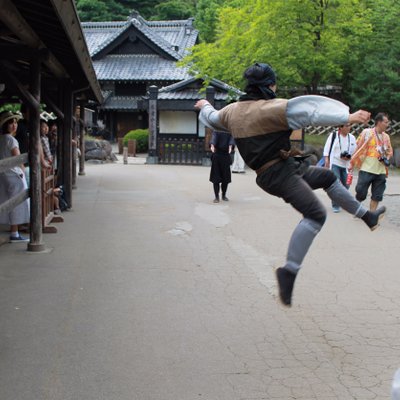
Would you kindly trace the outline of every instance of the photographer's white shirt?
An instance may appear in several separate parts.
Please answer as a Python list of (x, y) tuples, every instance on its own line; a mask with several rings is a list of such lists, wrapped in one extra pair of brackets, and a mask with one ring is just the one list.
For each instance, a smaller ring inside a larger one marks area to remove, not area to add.
[(330, 169), (333, 164), (345, 168), (349, 168), (350, 159), (342, 159), (339, 155), (343, 152), (347, 152), (351, 155), (353, 154), (356, 148), (356, 141), (355, 136), (349, 133), (345, 136), (341, 135), (336, 130), (336, 136), (333, 145), (332, 150), (330, 156), (329, 154), (329, 150), (331, 146), (332, 136), (333, 138), (333, 131), (329, 136), (326, 142), (324, 147), (323, 156), (325, 157), (329, 156), (330, 163)]

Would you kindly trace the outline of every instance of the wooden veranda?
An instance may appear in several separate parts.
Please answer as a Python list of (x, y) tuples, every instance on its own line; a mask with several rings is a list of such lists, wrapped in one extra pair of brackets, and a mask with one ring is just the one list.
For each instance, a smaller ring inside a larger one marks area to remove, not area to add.
[[(30, 180), (31, 184), (29, 193), (31, 204), (29, 251), (40, 251), (44, 249), (42, 233), (41, 170), (39, 155), (40, 128), (40, 110), (42, 104), (46, 104), (46, 110), (54, 112), (59, 122), (58, 146), (59, 152), (58, 175), (65, 189), (66, 201), (72, 207), (72, 190), (76, 170), (75, 159), (73, 155), (73, 140), (76, 133), (74, 122), (82, 129), (84, 106), (90, 102), (102, 102), (102, 96), (91, 61), (73, 0), (0, 0), (0, 105), (21, 101), (27, 106), (29, 117), (28, 131), (30, 135), (29, 148)], [(79, 105), (82, 114), (75, 116), (73, 110)], [(80, 163), (79, 173), (84, 175), (83, 158)], [(83, 145), (83, 133), (80, 137)]]

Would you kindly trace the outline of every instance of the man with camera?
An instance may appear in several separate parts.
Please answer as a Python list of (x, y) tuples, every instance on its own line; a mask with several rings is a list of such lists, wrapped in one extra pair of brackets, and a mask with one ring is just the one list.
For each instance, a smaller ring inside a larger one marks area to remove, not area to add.
[(389, 119), (387, 113), (379, 112), (374, 119), (375, 125), (373, 129), (364, 129), (357, 140), (357, 148), (351, 160), (351, 166), (359, 164), (360, 170), (358, 176), (358, 181), (356, 187), (356, 199), (361, 202), (366, 199), (370, 185), (371, 187), (371, 192), (370, 211), (375, 211), (380, 201), (382, 201), (384, 192), (386, 188), (386, 179), (388, 175), (388, 167), (390, 164), (389, 160), (393, 154), (393, 150), (391, 144), (390, 137), (385, 131), (389, 125)]
[[(326, 141), (323, 153), (325, 160), (324, 167), (330, 168), (342, 184), (348, 189), (347, 180), (348, 169), (350, 166), (350, 159), (356, 148), (356, 140), (354, 135), (350, 134), (351, 124), (342, 125), (335, 131), (330, 134)], [(337, 213), (340, 212), (340, 206), (334, 201), (332, 201), (332, 206), (333, 212)]]

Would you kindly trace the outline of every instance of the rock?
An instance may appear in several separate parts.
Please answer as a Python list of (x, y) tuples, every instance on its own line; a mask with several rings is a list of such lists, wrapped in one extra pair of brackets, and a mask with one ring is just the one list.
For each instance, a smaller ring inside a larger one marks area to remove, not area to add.
[(110, 143), (106, 140), (85, 140), (85, 160), (95, 160), (106, 161), (108, 160), (113, 162), (118, 160), (116, 156), (112, 151), (112, 147)]
[(85, 160), (100, 160), (104, 161), (107, 159), (107, 155), (106, 151), (100, 148), (96, 148), (87, 152), (85, 152)]
[(92, 140), (85, 140), (85, 152), (86, 152), (96, 149), (98, 147), (96, 143), (98, 141)]

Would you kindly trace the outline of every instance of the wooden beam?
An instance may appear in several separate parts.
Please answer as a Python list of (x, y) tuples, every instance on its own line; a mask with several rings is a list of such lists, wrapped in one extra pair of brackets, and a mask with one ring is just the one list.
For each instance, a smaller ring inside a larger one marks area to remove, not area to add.
[(43, 99), (44, 101), (56, 115), (60, 120), (64, 120), (64, 114), (60, 109), (52, 100), (49, 96), (45, 95), (44, 94)]
[[(35, 32), (21, 14), (11, 0), (0, 0), (0, 19), (12, 32), (16, 36), (25, 44), (30, 47), (36, 49), (40, 49), (45, 47)], [(56, 59), (54, 55), (49, 54), (49, 57), (45, 64), (54, 75), (60, 78), (64, 78), (68, 76), (66, 71), (60, 62)]]
[(20, 44), (2, 43), (0, 46), (0, 54), (2, 54), (2, 60), (9, 60), (13, 61), (18, 60), (23, 60), (29, 62), (33, 58), (40, 58), (43, 62), (49, 59), (50, 53), (48, 49), (46, 48), (37, 49)]
[(72, 90), (70, 81), (66, 80), (62, 84), (63, 92), (63, 106), (64, 116), (62, 138), (62, 158), (61, 162), (63, 167), (62, 172), (62, 182), (64, 186), (65, 198), (69, 207), (72, 207), (72, 137), (73, 101)]
[(1, 160), (0, 161), (0, 173), (19, 165), (24, 164), (28, 161), (28, 157), (27, 153), (25, 153), (20, 155), (11, 157)]
[(10, 67), (6, 61), (0, 61), (0, 71), (3, 76), (7, 79), (6, 83), (11, 85), (24, 100), (32, 107), (40, 107), (40, 104), (35, 98), (25, 87), (13, 74)]
[(27, 199), (29, 198), (29, 190), (25, 189), (17, 195), (8, 200), (0, 205), (0, 213), (6, 213), (11, 211), (17, 206)]
[(84, 119), (85, 117), (85, 103), (82, 99), (79, 103), (80, 109), (80, 117), (79, 122), (80, 132), (80, 136), (79, 140), (80, 140), (79, 146), (81, 154), (80, 153), (79, 162), (79, 175), (85, 175), (85, 134), (86, 128)]
[(41, 176), (40, 153), (40, 99), (41, 77), (41, 64), (39, 59), (33, 59), (31, 62), (31, 79), (30, 88), (36, 104), (29, 104), (29, 130), (30, 134), (29, 147), (30, 184), (31, 196), (30, 233), (30, 241), (28, 244), (28, 251), (37, 252), (46, 249), (43, 243), (42, 224), (42, 191)]
[[(103, 97), (99, 83), (93, 66), (92, 61), (84, 36), (74, 3), (73, 1), (57, 0), (50, 0), (55, 10), (58, 14), (59, 19), (64, 28), (65, 32), (67, 32), (76, 55), (85, 74), (91, 90), (95, 96), (96, 100), (100, 103), (103, 101)], [(81, 88), (83, 89), (75, 90), (75, 92), (80, 92), (85, 90), (85, 88)]]

